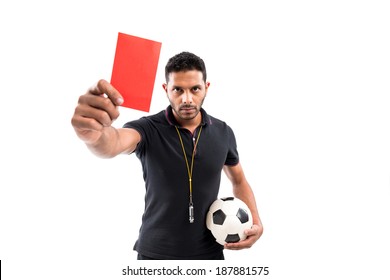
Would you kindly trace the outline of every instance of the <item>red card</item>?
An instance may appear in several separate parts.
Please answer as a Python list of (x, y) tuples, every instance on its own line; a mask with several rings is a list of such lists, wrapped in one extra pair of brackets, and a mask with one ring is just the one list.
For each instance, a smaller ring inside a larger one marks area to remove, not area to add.
[(157, 70), (161, 46), (162, 43), (122, 33), (118, 33), (118, 37), (114, 61), (111, 79), (111, 84), (120, 92), (124, 99), (122, 106), (139, 110), (149, 112), (150, 106)]

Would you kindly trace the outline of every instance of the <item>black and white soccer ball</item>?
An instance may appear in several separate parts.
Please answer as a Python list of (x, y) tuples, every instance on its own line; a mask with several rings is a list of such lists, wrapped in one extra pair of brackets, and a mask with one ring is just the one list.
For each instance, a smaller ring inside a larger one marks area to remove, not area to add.
[(253, 222), (251, 212), (245, 203), (239, 199), (234, 197), (226, 197), (215, 200), (210, 207), (206, 217), (206, 225), (213, 235), (218, 243), (222, 245), (226, 243), (238, 242), (245, 239), (248, 237), (244, 234), (244, 230), (252, 228)]

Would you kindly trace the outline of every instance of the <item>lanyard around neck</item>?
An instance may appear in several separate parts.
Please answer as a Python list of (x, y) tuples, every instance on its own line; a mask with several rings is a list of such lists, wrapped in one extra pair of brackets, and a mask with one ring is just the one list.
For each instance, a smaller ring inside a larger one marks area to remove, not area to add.
[(193, 172), (194, 158), (196, 149), (202, 130), (202, 126), (200, 126), (200, 129), (196, 140), (194, 144), (193, 153), (192, 151), (191, 167), (189, 164), (186, 153), (183, 141), (181, 135), (177, 126), (175, 126), (181, 145), (187, 169), (189, 182), (189, 217), (190, 223), (194, 223), (194, 213), (192, 195), (193, 190), (192, 185), (192, 176)]

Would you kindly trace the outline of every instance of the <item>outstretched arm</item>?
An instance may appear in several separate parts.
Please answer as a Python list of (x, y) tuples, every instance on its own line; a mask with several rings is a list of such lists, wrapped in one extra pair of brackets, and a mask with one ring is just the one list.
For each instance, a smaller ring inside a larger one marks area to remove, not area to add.
[(135, 130), (122, 128), (118, 129), (113, 127), (112, 124), (119, 116), (119, 112), (117, 106), (123, 104), (123, 99), (119, 92), (109, 83), (104, 80), (100, 80), (83, 95), (79, 97), (78, 103), (71, 121), (77, 135), (95, 155), (105, 158), (110, 158), (122, 153), (131, 153), (136, 147), (141, 138), (140, 134)]

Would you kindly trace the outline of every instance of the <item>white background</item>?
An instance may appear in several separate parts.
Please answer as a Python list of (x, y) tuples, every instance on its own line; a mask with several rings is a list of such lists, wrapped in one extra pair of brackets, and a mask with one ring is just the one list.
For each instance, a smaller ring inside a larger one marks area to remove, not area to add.
[[(3, 279), (125, 279), (121, 274), (122, 267), (138, 265), (132, 247), (137, 235), (142, 212), (144, 191), (140, 164), (135, 156), (121, 156), (107, 161), (93, 156), (77, 138), (70, 123), (78, 97), (100, 78), (110, 79), (118, 31), (162, 42), (161, 54), (150, 113), (157, 113), (169, 104), (160, 85), (164, 82), (163, 69), (168, 58), (183, 50), (194, 52), (205, 60), (211, 85), (204, 107), (212, 115), (226, 121), (235, 131), (242, 164), (255, 193), (265, 229), (263, 236), (253, 248), (238, 252), (226, 252), (226, 265), (270, 266), (270, 279), (389, 279), (390, 247), (390, 81), (390, 11), (387, 1), (248, 1), (46, 1), (2, 1), (0, 5), (0, 59), (1, 121), (0, 156), (0, 255)], [(121, 117), (114, 125), (120, 126), (147, 113), (121, 108)], [(231, 191), (224, 177), (220, 195), (229, 195)]]

